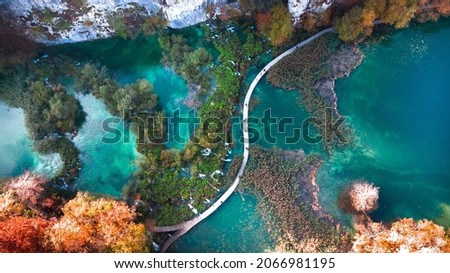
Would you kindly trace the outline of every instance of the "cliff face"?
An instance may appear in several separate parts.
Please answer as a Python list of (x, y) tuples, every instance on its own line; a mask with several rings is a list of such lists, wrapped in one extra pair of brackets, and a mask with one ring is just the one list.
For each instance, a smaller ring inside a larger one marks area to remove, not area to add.
[[(220, 6), (226, 4), (229, 0), (0, 0), (0, 4), (2, 4), (12, 13), (21, 18), (22, 23), (27, 25), (32, 31), (32, 36), (39, 42), (49, 44), (75, 42), (97, 39), (111, 36), (114, 32), (110, 26), (107, 19), (108, 14), (124, 8), (133, 7), (137, 5), (145, 8), (149, 14), (154, 14), (158, 13), (162, 14), (167, 18), (170, 27), (179, 28), (199, 23), (207, 19), (206, 6), (211, 5)], [(59, 22), (64, 22), (59, 24), (60, 27), (56, 28), (55, 24)]]
[[(145, 8), (149, 14), (162, 14), (168, 21), (170, 27), (181, 28), (207, 20), (207, 7), (213, 5), (217, 7), (216, 11), (229, 2), (237, 2), (228, 0), (0, 0), (0, 4), (8, 9), (12, 13), (20, 18), (23, 24), (27, 26), (35, 40), (47, 44), (66, 43), (97, 39), (111, 36), (114, 32), (107, 19), (109, 14), (123, 8), (139, 6)], [(329, 7), (333, 0), (288, 0), (289, 8), (296, 22), (304, 12), (309, 11), (315, 12), (323, 10)]]
[(327, 9), (333, 4), (334, 0), (288, 0), (288, 6), (289, 10), (293, 17), (295, 23), (298, 22), (302, 14), (306, 12), (310, 12), (317, 13), (325, 11)]

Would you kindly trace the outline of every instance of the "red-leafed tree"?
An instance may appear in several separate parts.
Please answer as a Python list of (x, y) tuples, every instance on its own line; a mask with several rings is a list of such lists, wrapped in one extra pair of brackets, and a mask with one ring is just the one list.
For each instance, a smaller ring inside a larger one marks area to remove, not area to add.
[(4, 253), (21, 252), (43, 252), (47, 251), (44, 244), (44, 236), (46, 231), (51, 225), (50, 221), (38, 217), (29, 219), (24, 217), (18, 216), (20, 217), (14, 217), (0, 223), (0, 252)]
[(257, 29), (261, 32), (266, 33), (270, 30), (272, 23), (272, 16), (271, 12), (261, 12), (257, 14), (256, 19), (257, 25)]

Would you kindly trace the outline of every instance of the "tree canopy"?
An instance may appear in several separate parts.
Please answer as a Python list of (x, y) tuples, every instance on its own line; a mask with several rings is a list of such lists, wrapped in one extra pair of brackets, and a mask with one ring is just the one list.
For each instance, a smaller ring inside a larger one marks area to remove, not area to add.
[(136, 215), (134, 209), (130, 209), (125, 203), (105, 198), (95, 198), (85, 193), (79, 193), (74, 199), (70, 201), (64, 206), (63, 211), (64, 215), (49, 230), (46, 237), (48, 242), (56, 252), (149, 252), (149, 241), (143, 224), (137, 224), (133, 222)]
[(259, 13), (256, 18), (258, 30), (262, 32), (267, 34), (273, 46), (279, 46), (291, 39), (293, 35), (294, 29), (292, 25), (292, 16), (289, 11), (287, 7), (283, 4), (277, 4), (271, 8), (269, 12)]
[(0, 252), (6, 253), (17, 252), (23, 253), (26, 252), (44, 252), (48, 250), (45, 246), (44, 237), (45, 232), (52, 222), (38, 217), (30, 219), (22, 216), (13, 217), (3, 222), (0, 222)]

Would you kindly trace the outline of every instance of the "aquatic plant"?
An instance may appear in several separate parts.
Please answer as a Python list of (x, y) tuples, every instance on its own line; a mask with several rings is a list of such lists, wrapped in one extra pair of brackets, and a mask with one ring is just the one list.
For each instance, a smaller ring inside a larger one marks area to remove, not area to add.
[[(278, 149), (267, 150), (257, 147), (252, 147), (250, 152), (251, 156), (243, 177), (244, 185), (255, 190), (265, 204), (263, 214), (265, 218), (270, 220), (270, 224), (277, 233), (282, 233), (279, 239), (280, 251), (299, 252), (329, 252), (344, 251), (348, 249), (349, 242), (347, 234), (337, 228), (336, 224), (323, 217), (313, 210), (310, 203), (306, 200), (300, 199), (300, 191), (307, 190), (299, 187), (299, 180), (312, 180), (311, 173), (306, 169), (313, 164), (318, 164), (319, 158), (313, 155), (299, 157), (297, 153), (293, 154), (286, 154)], [(236, 165), (232, 164), (233, 171)]]
[[(334, 34), (326, 34), (287, 56), (279, 62), (269, 71), (267, 79), (272, 84), (277, 87), (289, 90), (299, 90), (300, 95), (298, 103), (304, 107), (314, 119), (314, 127), (322, 137), (324, 146), (327, 151), (330, 151), (337, 146), (343, 146), (351, 143), (352, 136), (351, 131), (345, 123), (341, 124), (340, 128), (333, 128), (333, 121), (330, 122), (329, 118), (333, 119), (341, 117), (336, 108), (336, 99), (334, 95), (334, 80), (345, 75), (360, 63), (361, 56), (358, 52), (346, 47), (336, 38)], [(353, 57), (349, 60), (339, 57), (346, 57), (348, 56)], [(341, 64), (349, 62), (348, 66)], [(345, 54), (349, 52), (354, 54)]]

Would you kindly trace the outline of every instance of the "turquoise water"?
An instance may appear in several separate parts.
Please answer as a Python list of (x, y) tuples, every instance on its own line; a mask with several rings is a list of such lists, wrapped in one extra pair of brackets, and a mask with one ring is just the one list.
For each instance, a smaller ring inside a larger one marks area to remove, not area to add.
[[(155, 35), (147, 38), (141, 37), (134, 40), (126, 40), (115, 38), (72, 44), (68, 44), (49, 48), (45, 52), (49, 54), (64, 54), (80, 62), (85, 62), (98, 63), (107, 67), (113, 76), (123, 85), (132, 83), (139, 79), (146, 79), (153, 85), (154, 91), (160, 97), (160, 105), (169, 118), (179, 116), (188, 120), (185, 125), (179, 126), (169, 126), (168, 134), (169, 138), (166, 147), (173, 148), (182, 149), (192, 133), (194, 129), (194, 112), (190, 112), (190, 109), (183, 104), (183, 100), (187, 97), (188, 91), (187, 83), (170, 69), (166, 68), (159, 63), (162, 56), (162, 50), (158, 41), (158, 37)], [(179, 30), (175, 31), (191, 35), (190, 43), (194, 46), (197, 42), (200, 34), (197, 26), (183, 30)], [(176, 139), (172, 137), (176, 132), (180, 137)]]
[[(316, 180), (321, 188), (320, 199), (326, 210), (330, 211), (345, 223), (350, 225), (350, 218), (341, 213), (336, 202), (339, 191), (350, 181), (364, 178), (381, 188), (380, 208), (371, 215), (375, 220), (388, 221), (401, 217), (437, 219), (440, 224), (450, 223), (449, 219), (442, 217), (442, 209), (450, 206), (450, 118), (446, 110), (450, 95), (450, 21), (446, 20), (397, 31), (382, 42), (362, 48), (366, 56), (362, 65), (354, 71), (349, 78), (337, 81), (338, 106), (341, 113), (349, 117), (349, 122), (356, 130), (356, 148), (337, 151), (325, 158), (324, 166), (320, 170)], [(142, 38), (132, 41), (112, 39), (48, 48), (49, 54), (64, 53), (81, 62), (90, 61), (107, 65), (122, 84), (130, 83), (140, 78), (147, 78), (154, 86), (154, 90), (160, 97), (162, 107), (169, 115), (179, 107), (183, 116), (190, 110), (181, 103), (187, 94), (188, 88), (183, 79), (159, 64), (161, 51), (155, 36), (147, 39)], [(257, 210), (257, 201), (253, 195), (235, 193), (220, 209), (175, 243), (173, 249), (177, 252), (256, 252), (273, 251), (274, 243), (269, 234), (267, 226)], [(132, 137), (129, 143), (105, 144), (100, 140), (107, 134), (102, 130), (101, 122), (110, 116), (103, 103), (88, 95), (78, 97), (88, 116), (74, 142), (81, 151), (83, 167), (77, 182), (80, 189), (119, 197), (123, 187), (136, 169), (134, 163), (139, 157)], [(0, 121), (5, 127), (0, 132), (0, 154), (9, 156), (0, 158), (0, 177), (19, 175), (24, 169), (36, 169), (40, 161), (32, 150), (24, 128), (23, 114), (20, 110), (10, 109), (0, 104)], [(271, 87), (263, 79), (253, 94), (261, 101), (251, 113), (251, 117), (262, 118), (265, 110), (270, 108), (273, 116), (279, 118), (292, 117), (295, 125), (288, 125), (285, 133), (275, 132), (275, 144), (263, 138), (257, 144), (267, 147), (276, 146), (285, 149), (295, 149), (302, 148), (308, 152), (321, 150), (320, 145), (309, 145), (301, 141), (294, 144), (287, 144), (284, 139), (309, 116), (297, 103), (297, 91), (288, 92)], [(250, 83), (260, 67), (254, 67), (249, 72), (245, 82)], [(56, 169), (58, 161), (53, 157), (44, 169)], [(166, 146), (181, 149), (185, 143), (172, 141)], [(179, 131), (182, 136), (189, 136), (191, 131), (187, 127)], [(240, 137), (240, 130), (234, 130), (233, 136)], [(234, 151), (237, 155), (242, 148), (238, 144)], [(261, 133), (262, 124), (255, 126)]]
[(2, 124), (2, 128), (0, 132), (0, 178), (8, 178), (20, 175), (25, 171), (33, 171), (34, 173), (48, 177), (53, 177), (58, 171), (62, 165), (62, 161), (59, 154), (39, 155), (33, 151), (32, 143), (28, 135), (25, 125), (25, 117), (22, 109), (12, 108), (0, 102), (0, 124)]
[(226, 253), (235, 252), (267, 252), (274, 251), (274, 242), (269, 234), (267, 225), (257, 210), (257, 201), (253, 195), (234, 193), (218, 210), (179, 239), (173, 245), (173, 251), (178, 252), (186, 252), (190, 253), (203, 252), (211, 252), (215, 253), (222, 252)]
[(365, 61), (348, 78), (337, 81), (336, 91), (339, 98), (338, 105), (341, 114), (349, 116), (349, 121), (357, 131), (357, 148), (333, 154), (318, 176), (318, 182), (322, 189), (321, 200), (332, 211), (339, 213), (335, 203), (337, 193), (348, 181), (364, 178), (381, 188), (379, 209), (372, 214), (373, 220), (390, 221), (400, 217), (406, 217), (435, 219), (440, 217), (443, 212), (441, 207), (450, 204), (450, 116), (448, 112), (448, 103), (450, 96), (450, 20), (442, 20), (438, 23), (428, 23), (397, 31), (380, 43), (364, 47)]
[[(302, 149), (308, 152), (320, 150), (322, 144), (309, 144), (304, 141), (301, 130), (303, 122), (309, 118), (309, 114), (303, 107), (298, 104), (299, 94), (296, 90), (288, 91), (274, 87), (268, 83), (265, 76), (259, 83), (255, 89), (252, 98), (256, 99), (257, 103), (253, 109), (249, 112), (249, 133), (254, 135), (253, 140), (251, 136), (251, 144), (259, 145), (266, 148), (277, 147), (291, 150), (298, 149)], [(265, 65), (258, 65), (250, 68), (246, 78), (247, 88)], [(243, 132), (239, 131), (240, 135)]]
[[(168, 148), (172, 148), (183, 149), (194, 130), (194, 125), (196, 114), (195, 112), (184, 105), (183, 100), (187, 97), (188, 91), (188, 87), (185, 81), (171, 70), (158, 64), (158, 65), (137, 66), (132, 68), (118, 70), (117, 77), (120, 83), (125, 84), (132, 83), (139, 79), (147, 79), (151, 84), (152, 82), (154, 92), (158, 95), (160, 104), (169, 119), (170, 118), (179, 117), (183, 119), (187, 119), (187, 122), (177, 126), (170, 122), (168, 128), (168, 141), (165, 146)], [(179, 137), (174, 137), (175, 132)]]
[(7, 177), (13, 177), (21, 174), (26, 170), (32, 170), (37, 166), (38, 162), (37, 156), (33, 153), (32, 144), (28, 137), (25, 125), (25, 120), (23, 111), (20, 109), (11, 108), (0, 102), (0, 124), (2, 124), (2, 128), (0, 132), (0, 178)]
[[(87, 115), (85, 123), (82, 126), (78, 134), (74, 139), (74, 143), (81, 153), (80, 157), (82, 165), (79, 177), (76, 181), (78, 189), (86, 191), (120, 197), (124, 186), (129, 180), (131, 175), (136, 169), (134, 161), (138, 159), (139, 155), (136, 150), (135, 140), (132, 133), (128, 142), (122, 137), (117, 143), (105, 143), (104, 138), (114, 138), (112, 134), (103, 130), (102, 124), (104, 120), (112, 117), (107, 110), (103, 102), (97, 99), (92, 95), (76, 95)], [(122, 122), (111, 125), (122, 134), (124, 133), (124, 126)]]

